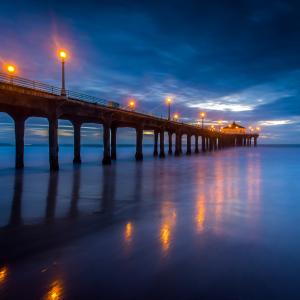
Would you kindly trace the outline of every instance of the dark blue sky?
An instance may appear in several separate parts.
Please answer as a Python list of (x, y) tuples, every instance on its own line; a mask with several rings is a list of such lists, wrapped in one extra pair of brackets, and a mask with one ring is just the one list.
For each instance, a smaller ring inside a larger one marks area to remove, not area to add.
[[(300, 143), (300, 107), (299, 103), (300, 85), (300, 3), (296, 1), (213, 1), (19, 1), (0, 1), (0, 63), (13, 62), (18, 66), (19, 75), (25, 77), (59, 85), (59, 62), (56, 57), (56, 51), (60, 46), (69, 49), (70, 57), (67, 63), (68, 88), (124, 103), (131, 97), (137, 98), (139, 109), (165, 115), (164, 98), (171, 95), (174, 99), (174, 109), (189, 122), (197, 119), (200, 110), (205, 110), (211, 120), (241, 121), (245, 125), (262, 126), (263, 143)], [(28, 139), (39, 141), (45, 139), (46, 129), (40, 120), (34, 120), (27, 134)], [(13, 133), (6, 117), (0, 114), (1, 127), (0, 142), (8, 142)], [(66, 126), (61, 132), (63, 137), (72, 139), (70, 129)], [(91, 129), (90, 142), (96, 137), (99, 130)]]

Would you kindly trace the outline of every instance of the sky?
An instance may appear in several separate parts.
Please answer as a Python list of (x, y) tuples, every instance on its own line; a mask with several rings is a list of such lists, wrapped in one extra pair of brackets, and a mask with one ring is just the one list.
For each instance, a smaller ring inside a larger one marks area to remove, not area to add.
[[(207, 113), (207, 124), (221, 120), (228, 122), (236, 121), (246, 126), (261, 126), (261, 143), (300, 143), (300, 2), (288, 0), (283, 1), (243, 0), (178, 1), (174, 0), (156, 1), (107, 0), (101, 1), (20, 1), (0, 1), (0, 61), (2, 66), (8, 63), (16, 64), (18, 76), (60, 86), (60, 63), (57, 57), (57, 50), (64, 47), (68, 52), (66, 67), (67, 88), (124, 104), (131, 98), (136, 98), (138, 110), (166, 116), (165, 97), (172, 97), (172, 113), (178, 112), (182, 121), (193, 122), (198, 121), (201, 110)], [(26, 138), (28, 142), (47, 143), (47, 121), (35, 118), (27, 122)], [(13, 129), (11, 121), (5, 114), (0, 113), (0, 143), (13, 142)], [(88, 143), (98, 142), (101, 137), (101, 128), (94, 124), (86, 124), (83, 130), (84, 140)], [(60, 121), (60, 140), (67, 143), (72, 141), (72, 129), (68, 123)], [(134, 131), (123, 131), (122, 142), (134, 138)]]

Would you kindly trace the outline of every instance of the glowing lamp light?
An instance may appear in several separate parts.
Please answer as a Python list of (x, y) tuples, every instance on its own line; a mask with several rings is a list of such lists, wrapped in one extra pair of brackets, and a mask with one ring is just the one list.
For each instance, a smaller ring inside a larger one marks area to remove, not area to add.
[(14, 74), (16, 70), (15, 66), (11, 65), (8, 65), (7, 68), (8, 73), (10, 74)]
[(177, 113), (176, 114), (175, 113), (173, 117), (175, 121), (178, 120), (179, 116)]
[(172, 100), (170, 97), (167, 97), (166, 99), (166, 103), (169, 104), (171, 104)]
[(204, 118), (206, 116), (205, 112), (201, 112), (200, 114), (201, 118)]
[(129, 105), (128, 106), (132, 109), (134, 109), (136, 104), (134, 100), (130, 100), (129, 103)]
[(5, 267), (1, 267), (0, 270), (0, 284), (4, 282), (7, 278), (8, 272), (8, 268), (4, 266)]
[(125, 241), (130, 242), (132, 240), (133, 230), (133, 224), (130, 222), (129, 221), (126, 225), (125, 230)]
[(62, 60), (66, 59), (67, 55), (66, 51), (62, 50), (59, 51), (59, 56)]
[(262, 129), (260, 127), (256, 127), (256, 130), (259, 131)]
[(220, 125), (222, 125), (222, 120), (219, 120), (218, 123)]

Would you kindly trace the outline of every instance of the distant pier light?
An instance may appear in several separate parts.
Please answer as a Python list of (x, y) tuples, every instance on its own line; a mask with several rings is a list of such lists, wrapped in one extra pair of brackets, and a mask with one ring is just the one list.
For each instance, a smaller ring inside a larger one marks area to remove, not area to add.
[(202, 122), (202, 130), (204, 127), (204, 120), (206, 116), (206, 113), (205, 112), (201, 112), (200, 115)]
[(13, 84), (13, 76), (16, 72), (16, 67), (14, 65), (10, 64), (9, 63), (6, 67), (6, 71), (7, 71), (10, 77), (10, 79), (9, 79), (11, 84)]
[(64, 60), (66, 59), (67, 55), (66, 51), (62, 50), (60, 50), (59, 53), (60, 58)]
[(64, 50), (59, 50), (58, 54), (61, 60), (61, 66), (62, 64), (61, 73), (61, 82), (62, 80), (61, 87), (61, 96), (66, 96), (65, 81), (65, 61), (67, 57), (68, 56), (66, 51)]
[(256, 127), (256, 131), (258, 132), (262, 129), (260, 127)]
[(223, 121), (222, 120), (218, 120), (219, 129), (220, 133), (222, 129), (222, 125)]
[(169, 97), (166, 98), (166, 102), (168, 109), (168, 119), (170, 122), (171, 116), (171, 107), (172, 99)]
[(8, 65), (7, 68), (7, 72), (10, 74), (14, 74), (16, 70), (15, 66), (13, 65)]
[(131, 99), (128, 104), (128, 107), (132, 110), (134, 110), (136, 106), (136, 101), (133, 99)]
[(177, 113), (176, 112), (173, 116), (173, 120), (176, 121), (178, 121), (179, 117), (179, 114)]

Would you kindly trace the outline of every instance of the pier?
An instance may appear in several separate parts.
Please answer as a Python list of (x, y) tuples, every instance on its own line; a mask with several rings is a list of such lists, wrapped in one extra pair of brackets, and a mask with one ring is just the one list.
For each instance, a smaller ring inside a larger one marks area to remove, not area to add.
[[(74, 154), (73, 163), (81, 164), (81, 126), (85, 123), (94, 123), (103, 125), (103, 151), (102, 164), (106, 165), (117, 159), (117, 129), (123, 127), (134, 128), (136, 132), (136, 148), (135, 159), (139, 161), (143, 160), (143, 131), (153, 131), (154, 141), (153, 155), (165, 158), (166, 154), (178, 156), (183, 155), (182, 138), (186, 134), (186, 155), (202, 152), (219, 150), (230, 147), (245, 147), (256, 146), (259, 135), (255, 133), (237, 134), (228, 134), (203, 128), (199, 126), (175, 121), (120, 107), (116, 103), (107, 101), (90, 96), (66, 90), (62, 93), (60, 88), (16, 76), (0, 73), (0, 111), (8, 114), (13, 119), (15, 127), (15, 144), (16, 150), (15, 167), (21, 170), (24, 166), (24, 144), (25, 122), (29, 117), (40, 117), (48, 119), (49, 145), (49, 160), (50, 170), (59, 170), (58, 119), (67, 120), (72, 123), (74, 131)], [(168, 152), (165, 154), (165, 145), (168, 141)], [(172, 144), (172, 139), (175, 134), (175, 145)], [(165, 141), (165, 133), (168, 133), (168, 140)]]

